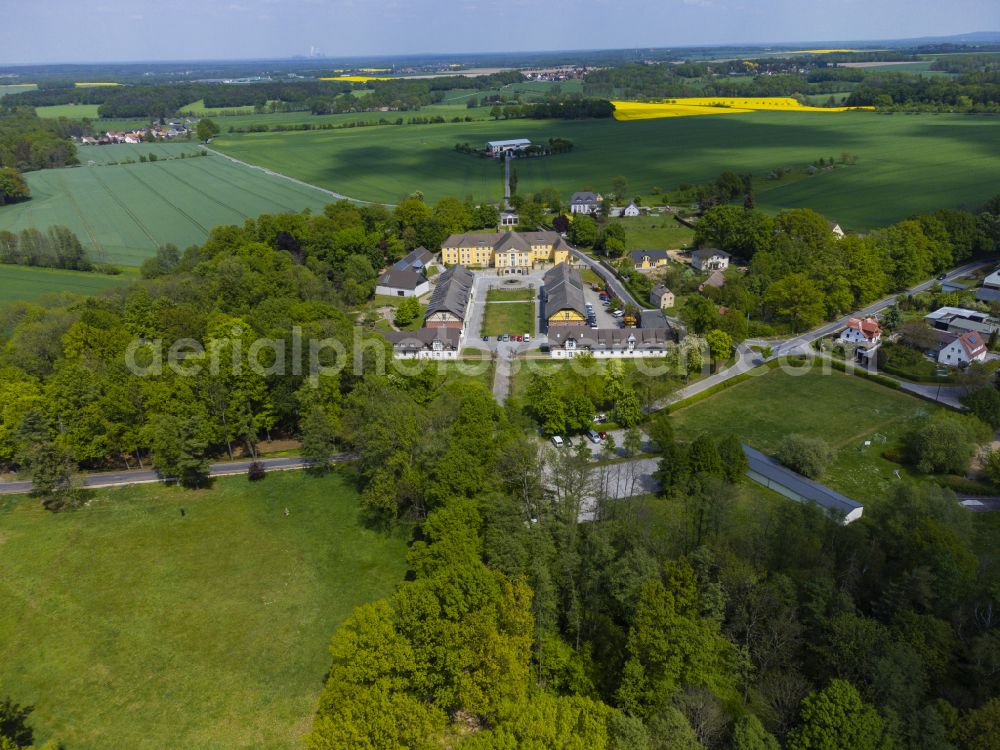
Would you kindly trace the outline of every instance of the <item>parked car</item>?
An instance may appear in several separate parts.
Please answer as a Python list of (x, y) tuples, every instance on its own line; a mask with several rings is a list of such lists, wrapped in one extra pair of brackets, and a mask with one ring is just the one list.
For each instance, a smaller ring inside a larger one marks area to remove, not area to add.
[(602, 441), (608, 440), (607, 439), (607, 434), (605, 431), (601, 431), (597, 433)]
[(612, 315), (617, 318), (622, 318), (624, 315), (624, 311), (620, 310), (616, 310), (612, 312)]
[(530, 342), (531, 340), (531, 335), (527, 333), (525, 333), (523, 338), (524, 342)]
[(485, 336), (485, 334), (482, 338), (482, 339), (484, 342), (488, 342), (489, 340), (489, 336)]
[(574, 443), (572, 439), (572, 437), (568, 436), (563, 441), (566, 447), (574, 447)]
[(594, 418), (594, 422), (599, 424), (607, 421), (607, 417), (605, 413), (598, 413)]
[(523, 336), (518, 334), (517, 339), (518, 342), (522, 342), (523, 340)]
[(601, 442), (601, 438), (599, 433), (593, 429), (589, 429), (586, 434), (589, 439), (594, 443), (597, 444)]
[(552, 444), (556, 447), (559, 448), (563, 447), (564, 443), (562, 437), (558, 436), (553, 436), (551, 439)]
[(508, 342), (509, 340), (509, 335), (505, 333), (505, 335), (504, 333), (500, 339), (500, 340), (504, 342)]

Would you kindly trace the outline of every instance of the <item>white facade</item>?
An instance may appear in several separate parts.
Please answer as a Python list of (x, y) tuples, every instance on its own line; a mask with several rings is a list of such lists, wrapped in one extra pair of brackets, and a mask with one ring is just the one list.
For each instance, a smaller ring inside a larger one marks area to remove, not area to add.
[(691, 265), (696, 269), (702, 271), (722, 271), (728, 268), (730, 257), (728, 253), (720, 250), (713, 250), (704, 249), (693, 252)]
[(425, 279), (422, 283), (418, 284), (415, 288), (411, 289), (387, 286), (376, 286), (375, 291), (375, 295), (380, 295), (396, 297), (418, 297), (422, 296), (428, 292), (430, 288), (430, 282)]
[[(984, 361), (988, 350), (983, 344), (977, 347), (972, 347), (968, 345), (967, 337), (971, 334), (966, 334), (957, 338), (939, 351), (937, 360), (939, 364), (950, 366), (963, 366), (975, 361)], [(977, 336), (977, 341), (982, 341)]]
[(524, 138), (515, 139), (496, 141), (491, 141), (487, 143), (487, 149), (491, 154), (496, 155), (502, 154), (511, 151), (517, 151), (522, 150), (531, 145), (531, 141)]

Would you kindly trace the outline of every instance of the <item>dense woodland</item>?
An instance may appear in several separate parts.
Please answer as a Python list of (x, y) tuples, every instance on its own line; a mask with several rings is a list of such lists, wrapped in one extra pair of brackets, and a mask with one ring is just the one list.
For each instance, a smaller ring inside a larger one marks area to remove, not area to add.
[(78, 164), (76, 148), (70, 136), (83, 132), (83, 125), (63, 120), (49, 121), (37, 117), (32, 110), (24, 108), (10, 109), (0, 105), (0, 166), (25, 171), (68, 166)]
[[(1000, 640), (994, 613), (1000, 591), (995, 547), (976, 535), (973, 519), (946, 491), (906, 485), (847, 528), (808, 505), (752, 500), (741, 480), (740, 447), (733, 439), (676, 444), (666, 416), (647, 426), (665, 455), (663, 496), (647, 501), (599, 501), (597, 522), (576, 522), (591, 478), (586, 446), (541, 457), (515, 409), (500, 409), (482, 386), (456, 384), (427, 400), (381, 379), (369, 378), (345, 402), (344, 423), (360, 451), (365, 486), (392, 486), (400, 512), (418, 505), (428, 514), (409, 556), (412, 573), (390, 599), (360, 607), (333, 637), (331, 671), (307, 745), (311, 748), (406, 747), (658, 749), (697, 748), (921, 748), (978, 750), (997, 746)], [(395, 482), (386, 480), (384, 466), (399, 473)]]

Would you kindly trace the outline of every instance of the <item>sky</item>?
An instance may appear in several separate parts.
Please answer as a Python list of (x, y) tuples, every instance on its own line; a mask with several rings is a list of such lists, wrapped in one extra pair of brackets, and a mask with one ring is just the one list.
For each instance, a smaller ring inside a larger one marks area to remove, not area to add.
[(0, 0), (0, 64), (75, 62), (281, 58), (309, 54), (311, 47), (331, 57), (342, 56), (684, 46), (717, 44), (880, 39), (946, 35), (978, 31), (1000, 31), (999, 0), (682, 0), (325, 0), (166, 0), (162, 2), (111, 0)]

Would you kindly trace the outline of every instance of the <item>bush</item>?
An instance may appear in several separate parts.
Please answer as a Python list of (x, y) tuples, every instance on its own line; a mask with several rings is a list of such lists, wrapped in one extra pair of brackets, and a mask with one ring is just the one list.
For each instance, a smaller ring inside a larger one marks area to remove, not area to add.
[(794, 434), (790, 434), (784, 438), (778, 450), (777, 457), (784, 465), (805, 476), (814, 479), (820, 477), (832, 462), (834, 457), (832, 450), (823, 438)]
[(249, 481), (258, 481), (264, 479), (266, 475), (266, 469), (263, 463), (259, 461), (254, 461), (249, 465), (247, 477)]
[(907, 462), (916, 467), (921, 473), (952, 474), (964, 475), (979, 443), (990, 439), (992, 431), (977, 419), (951, 414), (946, 414), (923, 420), (917, 427), (904, 436), (903, 444)]

